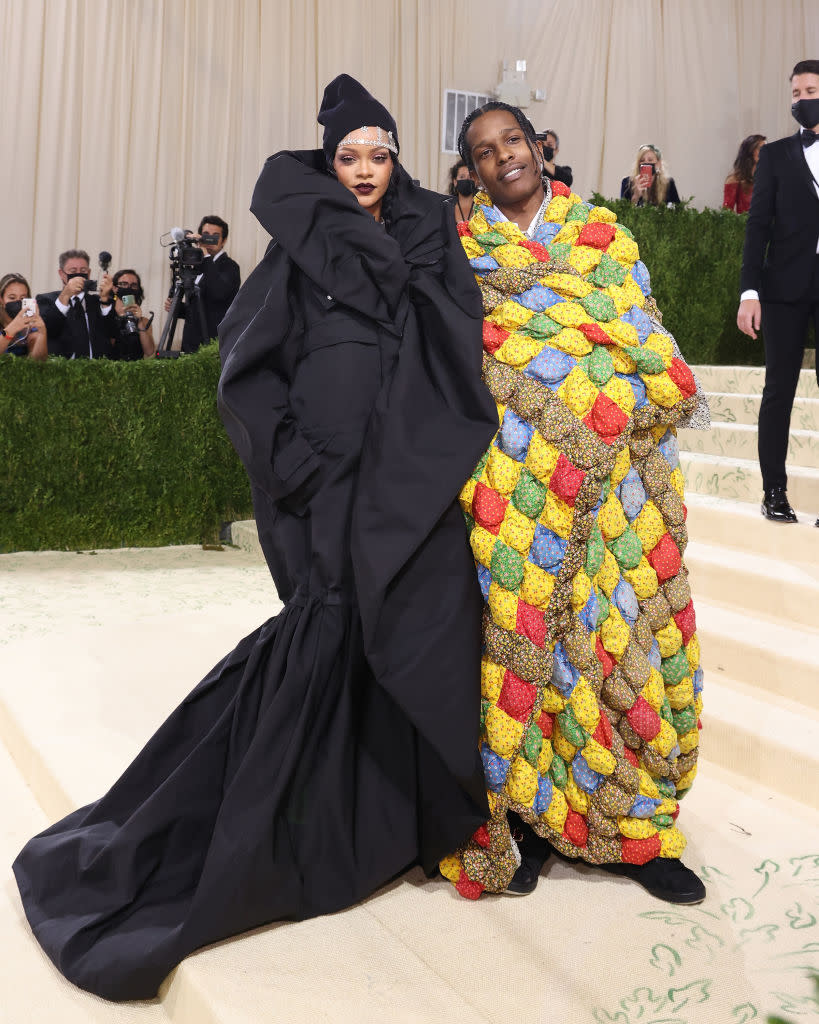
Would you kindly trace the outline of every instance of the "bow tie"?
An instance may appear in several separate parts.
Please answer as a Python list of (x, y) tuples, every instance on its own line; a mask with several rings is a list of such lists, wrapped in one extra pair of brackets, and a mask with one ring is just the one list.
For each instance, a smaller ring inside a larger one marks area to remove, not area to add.
[(800, 136), (803, 147), (807, 148), (819, 139), (819, 134), (810, 129), (803, 129)]

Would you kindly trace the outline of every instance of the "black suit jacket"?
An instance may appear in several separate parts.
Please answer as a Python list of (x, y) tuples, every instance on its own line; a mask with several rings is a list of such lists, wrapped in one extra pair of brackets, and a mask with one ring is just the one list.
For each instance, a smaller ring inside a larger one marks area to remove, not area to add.
[[(55, 304), (60, 292), (55, 291), (36, 295), (39, 310), (47, 329), (49, 355), (80, 358), (89, 358), (89, 340), (73, 318), (62, 313)], [(117, 334), (117, 325), (113, 310), (106, 316), (102, 314), (99, 296), (92, 294), (85, 296), (86, 311), (93, 358), (116, 358), (113, 340)]]
[(216, 337), (218, 327), (239, 290), (241, 282), (239, 265), (225, 253), (215, 260), (209, 257), (202, 262), (202, 276), (199, 282), (200, 298), (203, 307), (207, 334), (206, 338), (202, 337), (199, 314), (196, 308), (197, 298), (193, 299), (189, 309), (184, 303), (180, 310), (180, 316), (185, 319), (182, 343), (182, 351), (189, 352), (197, 350), (203, 342)]
[(745, 233), (740, 291), (755, 289), (763, 300), (774, 302), (797, 302), (809, 295), (812, 284), (819, 230), (819, 199), (798, 133), (792, 136), (769, 143), (762, 147), (754, 180), (754, 187)]

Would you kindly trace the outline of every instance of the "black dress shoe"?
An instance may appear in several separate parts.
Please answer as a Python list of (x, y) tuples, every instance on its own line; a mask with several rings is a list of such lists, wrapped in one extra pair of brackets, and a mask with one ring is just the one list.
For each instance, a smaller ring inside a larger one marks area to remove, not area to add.
[(762, 515), (767, 519), (774, 522), (789, 523), (797, 523), (797, 517), (788, 500), (786, 489), (782, 487), (774, 487), (764, 491), (761, 507)]
[(630, 878), (638, 883), (651, 894), (666, 902), (685, 905), (699, 904), (705, 899), (706, 891), (703, 882), (693, 871), (683, 865), (679, 859), (657, 857), (642, 865), (636, 865), (620, 863), (599, 865), (605, 870), (611, 873)]
[(548, 841), (537, 834), (527, 825), (518, 819), (519, 823), (512, 824), (513, 837), (517, 843), (521, 858), (521, 863), (505, 891), (513, 895), (526, 895), (532, 892), (536, 887), (540, 873), (544, 864), (552, 852), (552, 848)]

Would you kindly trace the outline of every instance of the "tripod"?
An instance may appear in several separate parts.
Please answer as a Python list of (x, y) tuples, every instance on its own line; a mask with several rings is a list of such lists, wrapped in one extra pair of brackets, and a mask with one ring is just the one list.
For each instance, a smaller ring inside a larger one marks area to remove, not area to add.
[(178, 358), (181, 350), (172, 348), (175, 330), (180, 316), (183, 298), (189, 311), (195, 308), (197, 312), (201, 337), (203, 341), (207, 340), (208, 335), (200, 291), (196, 278), (201, 271), (199, 267), (182, 266), (176, 278), (171, 294), (171, 301), (168, 318), (163, 328), (156, 354), (156, 358)]

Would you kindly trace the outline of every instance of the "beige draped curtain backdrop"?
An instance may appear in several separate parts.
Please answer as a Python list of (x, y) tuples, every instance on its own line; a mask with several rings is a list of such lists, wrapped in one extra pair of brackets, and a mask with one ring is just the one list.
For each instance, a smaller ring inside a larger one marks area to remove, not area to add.
[(231, 225), (227, 247), (247, 275), (264, 250), (267, 239), (247, 210), (253, 186), (264, 158), (279, 149), (313, 147), (321, 141), (315, 117), (325, 83), (343, 70), (361, 79), (396, 115), (403, 163), (427, 187), (443, 190), (451, 157), (440, 153), (443, 89), (490, 92), (499, 80), (502, 59), (527, 59), (529, 86), (547, 90), (546, 102), (531, 102), (527, 112), (538, 129), (557, 128), (561, 141), (560, 161), (573, 166), (576, 192), (618, 195), (620, 179), (630, 171), (638, 145), (651, 141), (660, 147), (681, 194), (699, 207), (721, 205), (722, 183), (743, 136), (758, 131), (772, 139), (793, 132), (788, 75), (796, 60), (819, 56), (819, 3), (812, 0), (101, 0), (0, 0), (0, 37), (3, 41), (2, 104), (0, 275), (13, 270), (27, 275), (35, 292), (57, 288), (57, 254), (70, 247), (112, 251), (115, 267), (135, 266), (146, 284), (146, 307), (160, 312), (170, 276), (158, 236), (174, 225), (196, 228), (201, 214), (220, 213)]

